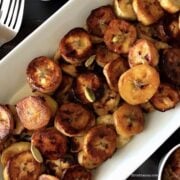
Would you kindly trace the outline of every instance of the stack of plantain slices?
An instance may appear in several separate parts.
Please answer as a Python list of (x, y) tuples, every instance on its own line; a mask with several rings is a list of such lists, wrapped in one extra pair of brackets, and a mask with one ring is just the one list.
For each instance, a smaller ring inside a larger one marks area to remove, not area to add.
[(26, 69), (27, 81), (32, 90), (32, 94), (21, 99), (14, 105), (0, 105), (0, 141), (1, 161), (3, 168), (3, 176), (5, 180), (73, 180), (77, 179), (92, 180), (91, 170), (100, 166), (103, 162), (112, 157), (116, 150), (121, 148), (130, 142), (132, 138), (144, 130), (145, 114), (156, 110), (164, 112), (175, 107), (180, 100), (180, 20), (179, 16), (180, 6), (180, 0), (114, 0), (112, 5), (102, 6), (92, 10), (86, 21), (87, 28), (77, 27), (72, 29), (63, 36), (53, 57), (39, 56), (30, 61)]

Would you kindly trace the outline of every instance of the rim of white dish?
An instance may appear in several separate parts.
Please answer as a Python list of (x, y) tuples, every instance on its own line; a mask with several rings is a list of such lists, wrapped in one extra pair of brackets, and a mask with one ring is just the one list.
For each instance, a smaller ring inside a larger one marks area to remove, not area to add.
[(178, 144), (171, 149), (170, 150), (164, 157), (160, 165), (158, 176), (158, 180), (162, 180), (162, 175), (164, 168), (165, 165), (170, 156), (174, 151), (180, 147), (180, 144)]

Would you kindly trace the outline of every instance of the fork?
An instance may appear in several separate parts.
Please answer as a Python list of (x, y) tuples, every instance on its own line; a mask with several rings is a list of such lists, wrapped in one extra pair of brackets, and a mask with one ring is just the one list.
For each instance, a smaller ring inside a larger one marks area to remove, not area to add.
[(25, 0), (0, 0), (0, 47), (4, 44), (8, 42), (14, 38), (19, 31), (22, 21), (24, 10), (24, 8)]

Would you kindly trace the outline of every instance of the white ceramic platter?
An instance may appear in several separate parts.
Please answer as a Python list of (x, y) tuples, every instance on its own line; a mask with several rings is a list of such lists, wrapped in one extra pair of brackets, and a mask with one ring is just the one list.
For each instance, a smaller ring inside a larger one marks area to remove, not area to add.
[[(0, 103), (16, 103), (14, 102), (27, 94), (24, 91), (24, 87), (26, 83), (26, 77), (25, 73), (27, 64), (34, 58), (41, 55), (52, 56), (57, 48), (60, 40), (64, 34), (74, 27), (80, 26), (84, 26), (87, 17), (90, 13), (91, 10), (97, 7), (111, 3), (111, 0), (71, 0), (59, 10), (42, 25), (29, 36), (1, 61), (0, 62)], [(146, 117), (146, 123), (145, 130), (134, 138), (129, 144), (114, 154), (112, 158), (108, 160), (95, 171), (95, 180), (124, 180), (136, 169), (159, 147), (180, 125), (180, 106), (177, 106), (176, 108), (166, 112), (165, 113), (157, 112), (152, 113)]]

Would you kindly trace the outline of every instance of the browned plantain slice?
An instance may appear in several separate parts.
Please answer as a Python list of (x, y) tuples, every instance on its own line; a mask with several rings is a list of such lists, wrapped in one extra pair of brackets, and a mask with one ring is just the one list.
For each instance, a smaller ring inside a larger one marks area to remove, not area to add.
[(61, 39), (59, 47), (60, 48), (60, 52), (62, 56), (65, 60), (71, 64), (78, 64), (82, 63), (85, 59), (91, 55), (91, 52), (92, 44), (90, 36), (87, 31), (82, 28), (75, 28), (71, 30)]
[(165, 76), (170, 82), (176, 86), (180, 87), (180, 77), (179, 79), (180, 75), (180, 48), (170, 48), (163, 51), (162, 59), (161, 63), (160, 68)]
[(62, 180), (78, 180), (76, 179), (81, 180), (90, 180), (92, 179), (91, 172), (86, 169), (83, 167), (79, 165), (74, 165), (76, 166), (73, 166), (67, 169), (64, 173), (62, 177)]
[(44, 98), (37, 96), (28, 96), (18, 102), (16, 106), (17, 112), (20, 119), (24, 127), (30, 130), (33, 130), (41, 128), (47, 125), (51, 117), (51, 110), (44, 100)]
[(2, 143), (13, 131), (14, 125), (14, 121), (13, 116), (10, 110), (7, 106), (3, 105), (0, 105), (0, 143)]
[(116, 53), (120, 54), (124, 53), (128, 53), (129, 49), (135, 41), (136, 39), (137, 34), (136, 29), (134, 26), (127, 22), (123, 20), (117, 19), (113, 19), (115, 20), (112, 20), (107, 28), (106, 32), (105, 30), (104, 39), (105, 43), (110, 50)]
[(174, 108), (179, 101), (180, 101), (179, 97), (178, 92), (169, 85), (167, 84), (160, 84), (160, 85), (157, 91), (151, 99), (151, 102), (152, 104), (155, 108), (156, 109), (160, 111), (164, 111), (163, 112), (170, 109)]
[(123, 137), (128, 138), (132, 137), (132, 136), (137, 134), (144, 130), (144, 119), (142, 111), (140, 107), (138, 106), (133, 106), (126, 103), (125, 103), (117, 109), (113, 114), (115, 127), (118, 134)]
[(80, 74), (76, 79), (75, 90), (74, 88), (75, 93), (80, 100), (83, 104), (87, 104), (95, 101), (101, 88), (102, 84), (100, 79), (96, 74), (92, 73), (83, 73), (85, 74)]
[(130, 67), (132, 67), (141, 64), (148, 64), (152, 66), (157, 66), (157, 65), (159, 61), (159, 55), (157, 50), (154, 44), (149, 40), (144, 39), (140, 39), (130, 48), (128, 56), (128, 60)]
[(67, 136), (79, 136), (83, 134), (86, 131), (95, 123), (95, 119), (93, 114), (89, 111), (79, 104), (73, 103), (65, 103), (67, 104), (63, 104), (58, 110), (57, 114), (55, 118), (55, 122), (54, 123), (56, 128), (62, 133)]
[(120, 57), (108, 63), (104, 66), (103, 73), (110, 88), (112, 90), (116, 92), (118, 92), (118, 81), (121, 75), (126, 71), (127, 71), (128, 68), (127, 61), (125, 61), (122, 57), (121, 59)]
[(99, 125), (90, 129), (87, 133), (84, 138), (84, 145), (83, 149), (84, 151), (90, 159), (91, 159), (96, 163), (98, 164), (102, 162), (108, 158), (112, 156), (112, 155), (116, 149), (116, 133), (112, 126), (104, 125)]
[(155, 68), (154, 68), (149, 65), (145, 64), (141, 64), (133, 67), (121, 75), (118, 84), (119, 92), (121, 97), (128, 103), (134, 105), (141, 104), (146, 102), (154, 95), (158, 88), (160, 83), (159, 73), (157, 72)]
[(24, 152), (23, 152), (14, 156), (8, 163), (3, 175), (5, 180), (27, 180), (38, 179), (38, 178), (42, 172), (43, 169), (41, 164), (36, 161), (33, 157), (30, 151), (26, 151)]
[(160, 5), (158, 1), (159, 0), (133, 0), (133, 8), (137, 16), (137, 18), (141, 23), (145, 25), (149, 25), (154, 23), (160, 19), (164, 14), (163, 10)]
[(102, 37), (103, 36), (105, 31), (106, 31), (108, 25), (111, 20), (116, 18), (112, 8), (110, 5), (105, 5), (107, 6), (102, 6), (98, 8), (91, 11), (91, 13), (87, 19), (87, 23), (88, 31), (92, 34)]
[(106, 46), (101, 44), (102, 45), (97, 46), (96, 51), (96, 61), (99, 66), (103, 67), (108, 63), (118, 58), (119, 56), (120, 55), (109, 50)]
[(165, 9), (167, 12), (171, 13), (175, 13), (179, 11), (180, 11), (180, 1), (178, 0), (159, 0), (161, 7)]
[(62, 79), (62, 75), (60, 67), (52, 60), (46, 57), (42, 56), (40, 57), (38, 57), (32, 60), (29, 64), (26, 71), (27, 76), (27, 80), (30, 86), (35, 90), (37, 90), (43, 93), (51, 93), (55, 91), (60, 84)]
[(64, 136), (57, 130), (53, 128), (47, 128), (49, 129), (44, 129), (38, 130), (34, 132), (31, 139), (31, 143), (36, 147), (38, 148), (38, 149), (45, 158), (52, 159), (57, 159), (61, 157), (66, 154), (67, 148), (67, 138)]
[(38, 179), (39, 180), (58, 180), (60, 179), (56, 177), (48, 174), (43, 174), (39, 176)]

